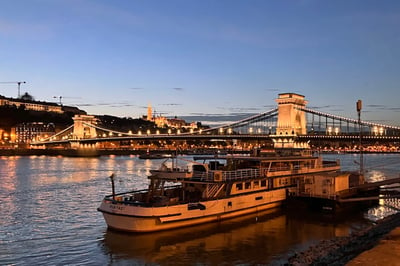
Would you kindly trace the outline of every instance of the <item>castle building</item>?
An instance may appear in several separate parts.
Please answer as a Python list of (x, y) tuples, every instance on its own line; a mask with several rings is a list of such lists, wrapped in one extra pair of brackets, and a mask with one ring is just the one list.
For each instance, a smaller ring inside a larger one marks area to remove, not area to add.
[(18, 108), (22, 106), (27, 110), (38, 111), (44, 111), (49, 112), (62, 113), (64, 112), (62, 106), (59, 105), (55, 103), (32, 101), (20, 99), (7, 98), (3, 96), (0, 95), (0, 106), (14, 106)]
[(178, 128), (176, 129), (182, 128), (193, 129), (197, 129), (197, 123), (193, 122), (192, 123), (188, 123), (184, 120), (176, 117), (172, 118), (168, 118), (161, 115), (157, 116), (153, 115), (153, 111), (151, 106), (149, 103), (147, 110), (147, 118), (146, 116), (144, 117), (146, 120), (154, 122), (157, 126), (161, 128), (164, 127)]

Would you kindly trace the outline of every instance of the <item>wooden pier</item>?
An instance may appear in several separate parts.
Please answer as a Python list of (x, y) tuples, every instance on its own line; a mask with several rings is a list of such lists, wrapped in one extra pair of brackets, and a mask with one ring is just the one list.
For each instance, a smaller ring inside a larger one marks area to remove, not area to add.
[[(382, 186), (396, 184), (400, 184), (400, 177), (396, 178), (390, 179), (385, 180), (371, 183), (365, 183), (360, 185), (352, 189), (356, 189), (359, 193), (367, 192), (372, 190), (376, 190), (382, 187)], [(400, 198), (400, 190), (398, 193), (392, 194), (392, 193), (384, 195), (379, 195), (360, 197), (340, 198), (337, 200), (341, 203), (350, 202), (364, 201), (375, 200), (383, 199), (396, 198)], [(394, 186), (396, 187), (388, 187), (388, 189), (392, 189), (399, 188), (399, 186)]]

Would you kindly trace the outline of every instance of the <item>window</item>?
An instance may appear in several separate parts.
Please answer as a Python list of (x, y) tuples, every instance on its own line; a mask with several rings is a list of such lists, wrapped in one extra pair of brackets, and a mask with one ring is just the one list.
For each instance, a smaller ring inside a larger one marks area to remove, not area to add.
[(267, 185), (267, 180), (262, 180), (261, 183), (261, 187), (266, 187)]
[(243, 184), (241, 183), (237, 183), (236, 186), (236, 190), (242, 190), (243, 188)]
[(245, 185), (245, 189), (251, 189), (251, 182), (246, 182)]
[(255, 180), (253, 184), (254, 188), (259, 188), (259, 181), (257, 180), (256, 182)]

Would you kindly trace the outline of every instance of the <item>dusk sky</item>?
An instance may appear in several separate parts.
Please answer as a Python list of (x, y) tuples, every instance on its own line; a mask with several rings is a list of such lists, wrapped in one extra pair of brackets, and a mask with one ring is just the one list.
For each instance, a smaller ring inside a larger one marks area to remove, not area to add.
[[(304, 95), (309, 102), (308, 107), (319, 111), (353, 118), (357, 118), (356, 101), (360, 98), (363, 102), (362, 120), (400, 126), (400, 1), (347, 0), (343, 1), (305, 0), (292, 1), (252, 0), (164, 0), (160, 1), (140, 0), (0, 0), (0, 82), (15, 81), (27, 81), (21, 87), (21, 93), (29, 92), (36, 100), (58, 102), (61, 95), (63, 104), (77, 106), (91, 114), (104, 114), (136, 118), (146, 114), (147, 105), (151, 104), (156, 112), (165, 116), (192, 117), (202, 116), (205, 122), (213, 118), (265, 112), (276, 106), (275, 100), (279, 93), (292, 92)], [(0, 95), (17, 98), (17, 84), (0, 84)]]

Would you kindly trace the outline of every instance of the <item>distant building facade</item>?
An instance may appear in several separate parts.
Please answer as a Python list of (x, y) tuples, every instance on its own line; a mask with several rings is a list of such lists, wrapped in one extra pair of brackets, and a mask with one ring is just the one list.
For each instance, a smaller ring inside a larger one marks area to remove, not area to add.
[(16, 139), (11, 139), (11, 141), (21, 144), (29, 144), (33, 140), (37, 140), (41, 138), (46, 138), (55, 134), (55, 125), (52, 123), (48, 123), (48, 124), (40, 122), (33, 122), (31, 123), (23, 123), (19, 124), (14, 128), (12, 128), (11, 136)]

